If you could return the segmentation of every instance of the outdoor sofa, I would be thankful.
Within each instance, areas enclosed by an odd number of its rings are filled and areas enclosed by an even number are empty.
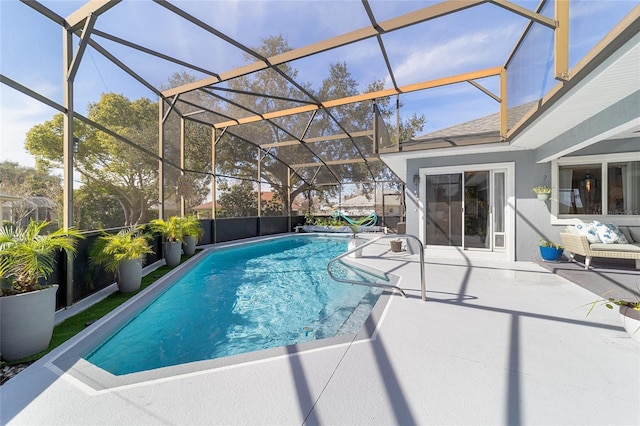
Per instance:
[[[562,245],[573,261],[575,254],[585,256],[585,269],[589,268],[591,261],[593,257],[620,259],[634,259],[636,269],[640,269],[640,226],[616,226],[612,224],[604,224],[597,222],[589,224],[579,223],[574,226],[567,227],[560,235]]]

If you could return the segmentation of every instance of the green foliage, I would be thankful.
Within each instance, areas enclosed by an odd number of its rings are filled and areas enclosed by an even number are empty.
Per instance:
[[[74,134],[79,140],[79,152],[74,155],[74,169],[80,175],[83,185],[74,204],[74,212],[80,220],[75,225],[87,229],[147,223],[151,208],[157,203],[158,197],[158,104],[145,98],[132,101],[120,94],[106,93],[95,103],[89,104],[87,117],[134,143],[135,147],[78,120],[74,120]],[[186,149],[186,167],[204,174],[186,174],[182,177],[178,169],[169,166],[165,170],[165,192],[166,198],[184,196],[188,204],[194,206],[200,203],[208,193],[211,167],[211,155],[201,155],[211,149],[211,131],[204,126],[191,123],[185,127]],[[35,126],[28,132],[25,147],[36,159],[37,164],[45,168],[61,168],[63,148],[63,114],[55,114],[51,120]],[[180,140],[180,121],[172,113],[166,122],[165,137],[167,141]],[[174,143],[166,143],[164,155],[171,160],[180,157],[180,147]],[[169,79],[180,84],[186,81],[186,76],[174,75]],[[117,208],[119,212],[114,215],[104,215],[105,211],[112,211]]]
[[[65,230],[59,229],[47,234],[42,233],[51,223],[46,221],[40,222],[30,221],[26,228],[22,229],[11,226],[3,226],[0,230],[0,296],[10,295],[30,292],[40,289],[39,280],[48,278],[54,270],[55,264],[55,255],[57,251],[61,250],[71,257],[77,252],[75,247],[77,240],[84,237],[74,229]]]
[[[61,177],[51,175],[48,171],[20,165],[15,162],[5,161],[0,163],[0,176],[2,183],[2,192],[14,197],[22,198],[33,197],[45,197],[55,202],[57,206],[61,205],[62,195]],[[18,201],[12,204],[11,213],[11,221],[16,224],[26,223],[28,218],[33,215],[34,207],[28,203]]]
[[[194,215],[188,215],[179,219],[180,224],[182,231],[183,236],[190,236],[194,237],[199,238],[203,235],[203,231],[198,218]]]
[[[305,219],[305,225],[314,225],[314,218],[312,214],[308,212],[304,215]]]
[[[102,265],[107,272],[115,273],[120,265],[123,261],[141,259],[147,254],[154,253],[150,245],[151,235],[147,234],[142,227],[130,227],[122,230],[115,234],[109,234],[103,231],[103,235],[97,238],[90,250],[89,255],[91,265]]]
[[[594,310],[596,306],[604,306],[609,309],[613,309],[615,305],[616,306],[626,306],[634,310],[640,310],[640,298],[637,297],[633,300],[622,299],[608,298],[599,298],[587,305],[591,306],[587,314],[588,315]],[[607,294],[612,292],[612,290],[604,293],[603,296]]]
[[[542,237],[539,241],[539,246],[542,247],[547,247],[559,249],[563,249],[564,247],[561,245],[557,245],[552,242],[547,240],[543,238]]]
[[[257,215],[257,191],[255,191],[251,182],[243,181],[234,185],[230,185],[226,182],[221,182],[218,187],[220,194],[218,201],[220,206],[218,213],[218,217],[244,217]]]
[[[126,221],[125,215],[122,206],[116,198],[102,193],[97,193],[87,186],[84,185],[78,189],[74,190],[74,212],[74,222],[77,228],[88,230],[114,228],[122,226]],[[147,212],[144,216],[148,216]]]
[[[155,219],[150,222],[151,228],[152,231],[160,234],[164,237],[167,242],[183,242],[184,235],[183,230],[181,219],[177,216],[173,216],[166,220],[160,219]]]
[[[552,191],[552,189],[551,188],[544,185],[542,186],[537,186],[532,188],[532,192],[536,193],[537,194],[544,193],[548,193],[549,195]]]

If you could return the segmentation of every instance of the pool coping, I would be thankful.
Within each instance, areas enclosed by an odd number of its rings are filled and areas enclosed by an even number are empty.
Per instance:
[[[68,380],[89,393],[101,393],[115,388],[147,384],[223,368],[228,368],[285,357],[297,356],[301,353],[332,348],[351,344],[358,341],[374,340],[392,295],[392,291],[384,290],[369,315],[358,332],[317,340],[214,359],[198,361],[118,376],[114,375],[87,361],[83,357],[126,323],[141,309],[158,297],[179,278],[204,258],[212,251],[265,240],[303,236],[299,234],[280,235],[254,238],[209,246],[171,271],[147,288],[105,316],[52,352],[45,363],[46,367],[57,375]],[[363,264],[354,259],[350,259],[346,262],[357,264],[358,268],[388,277],[393,284],[398,284],[401,277]],[[314,233],[305,237],[326,236],[336,238],[335,234]]]

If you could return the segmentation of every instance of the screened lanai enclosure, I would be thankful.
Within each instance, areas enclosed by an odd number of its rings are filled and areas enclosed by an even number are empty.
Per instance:
[[[58,64],[64,69],[60,102],[37,92],[34,75],[2,75],[2,83],[51,107],[53,118],[30,129],[25,145],[39,166],[63,169],[61,208],[53,212],[63,226],[74,226],[86,230],[144,223],[153,218],[197,212],[203,218],[319,215],[342,207],[344,200],[363,195],[371,202],[352,214],[375,210],[382,219],[387,212],[392,227],[403,217],[403,181],[380,160],[379,153],[400,151],[400,143],[429,130],[431,112],[441,117],[444,97],[454,101],[445,123],[460,121],[483,114],[498,112],[501,117],[495,129],[499,141],[507,134],[506,70],[504,64],[518,40],[530,31],[530,38],[547,29],[542,45],[556,37],[556,49],[566,57],[566,37],[557,23],[567,19],[567,4],[550,2],[516,4],[503,1],[397,2],[363,2],[239,2],[236,10],[227,2],[114,1],[67,2],[27,1],[3,6],[3,16],[19,12],[39,28],[37,35],[12,39],[16,54],[38,44],[49,43],[51,54],[32,59],[32,66],[48,73]],[[422,33],[447,35],[454,26],[471,38],[489,28],[507,30],[511,37],[499,50],[494,46],[479,68],[469,68],[453,51],[448,54],[434,41],[426,42]],[[480,9],[493,17],[490,24],[472,18]],[[406,69],[414,62],[424,65],[417,71]],[[415,43],[409,50],[402,44]]]
[[[600,26],[597,16],[587,21],[580,12],[602,2],[473,0],[437,1],[102,1],[2,1],[2,91],[3,125],[27,123],[13,140],[2,139],[3,149],[16,149],[16,162],[1,163],[2,219],[23,224],[33,212],[14,209],[19,201],[31,196],[45,197],[54,203],[45,213],[57,226],[92,231],[146,223],[151,219],[196,213],[205,226],[204,243],[292,230],[305,221],[304,215],[323,216],[339,209],[354,217],[376,211],[380,225],[394,229],[404,218],[405,198],[418,195],[405,189],[407,177],[389,167],[380,155],[418,150],[443,150],[478,144],[507,144],[531,118],[530,110],[556,82],[569,79],[570,70],[610,27]],[[458,124],[482,122],[482,131],[469,138],[469,132],[441,132]],[[626,2],[617,13],[623,18],[634,2]],[[24,166],[19,154],[35,167]]]

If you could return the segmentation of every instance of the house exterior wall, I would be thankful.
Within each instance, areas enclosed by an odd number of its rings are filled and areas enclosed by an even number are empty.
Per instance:
[[[550,164],[535,164],[533,151],[516,151],[510,152],[479,154],[430,158],[411,159],[407,161],[407,233],[419,236],[419,213],[415,195],[418,189],[413,182],[413,176],[419,173],[419,168],[431,168],[447,166],[459,166],[489,163],[515,163],[515,196],[516,200],[515,211],[515,235],[510,237],[515,239],[515,248],[514,252],[515,260],[533,260],[538,252],[538,240],[542,237],[558,241],[558,233],[550,224],[549,207],[548,202],[540,202],[530,188],[544,184],[544,175],[548,176],[545,183],[549,186],[551,173]]]
[[[531,190],[532,187],[544,184],[551,187],[551,162],[535,163],[540,153],[535,150],[528,151],[511,151],[476,154],[411,159],[407,160],[406,186],[407,220],[407,233],[419,236],[419,225],[420,215],[418,209],[419,200],[416,196],[419,189],[415,184],[413,178],[421,168],[432,168],[450,166],[468,166],[487,163],[515,163],[515,235],[511,236],[515,239],[515,261],[531,261],[539,257],[539,239],[544,238],[559,244],[559,234],[566,225],[552,225],[550,201],[539,201]],[[626,152],[636,152],[640,150],[640,138],[606,140],[571,154],[572,156],[606,154]]]

